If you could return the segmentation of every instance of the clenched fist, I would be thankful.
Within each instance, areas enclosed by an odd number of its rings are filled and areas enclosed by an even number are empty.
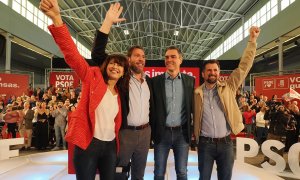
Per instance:
[[[249,41],[252,42],[256,42],[257,39],[259,35],[261,30],[260,29],[260,28],[256,26],[252,26],[249,31]]]
[[[61,17],[59,8],[57,0],[41,0],[39,8],[42,12],[52,20],[55,26],[58,26],[63,24]]]

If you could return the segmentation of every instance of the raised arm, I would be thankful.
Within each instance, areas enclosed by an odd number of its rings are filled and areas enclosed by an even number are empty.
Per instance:
[[[235,92],[245,79],[253,64],[254,59],[256,54],[256,42],[258,37],[260,33],[260,28],[255,26],[252,26],[249,31],[249,38],[247,46],[245,50],[244,51],[239,64],[237,68],[232,72],[227,81],[228,84]]]
[[[100,29],[96,31],[96,33],[91,53],[92,59],[99,67],[103,63],[107,56],[107,54],[105,52],[106,47],[108,39],[108,35],[113,24],[126,20],[123,18],[119,18],[120,15],[123,9],[122,5],[121,7],[119,2],[114,4],[112,4],[107,12],[104,20]]]
[[[78,51],[76,46],[72,39],[70,34],[66,26],[63,22],[61,17],[59,8],[57,0],[41,0],[40,4],[40,8],[42,12],[46,15],[53,21],[53,25],[52,25],[48,27],[56,43],[59,47],[64,56],[66,63],[73,69],[74,69],[77,74],[80,78],[81,80],[85,80],[85,76],[87,71],[88,71],[88,65],[86,61],[85,61]]]

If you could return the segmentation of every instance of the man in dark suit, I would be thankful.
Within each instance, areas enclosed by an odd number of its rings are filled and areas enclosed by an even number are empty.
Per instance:
[[[177,179],[187,179],[187,164],[189,148],[189,144],[191,139],[191,118],[193,102],[194,78],[180,72],[180,66],[183,60],[182,52],[177,48],[172,46],[167,49],[165,55],[165,65],[167,69],[165,73],[155,77],[152,79],[152,83],[154,104],[154,110],[150,113],[154,114],[151,117],[152,138],[154,143],[154,159],[155,163],[154,172],[154,179],[164,179],[169,151],[173,148],[175,163],[175,168],[177,176]]]

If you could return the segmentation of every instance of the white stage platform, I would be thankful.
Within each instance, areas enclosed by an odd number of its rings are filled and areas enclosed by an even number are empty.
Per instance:
[[[67,173],[67,151],[56,151],[52,152],[49,152],[34,154],[26,156],[12,158],[8,160],[0,161],[0,179],[17,180],[43,180],[47,179],[60,180],[60,179],[67,180],[72,180],[76,179],[75,175],[71,175]],[[283,179],[261,168],[256,167],[248,164],[242,163],[236,161],[234,165],[233,175],[232,180],[263,180],[267,179],[272,180],[276,180]],[[188,167],[188,180],[198,180],[199,176],[197,164],[197,154],[195,151],[191,151],[189,156]],[[154,160],[153,156],[153,152],[154,151],[150,150],[148,157],[147,165],[145,175],[145,180],[152,180],[153,178]],[[168,163],[166,178],[166,180],[176,180],[176,174],[175,172],[173,155],[174,154],[170,153]],[[217,180],[216,167],[214,167],[212,178],[213,180]],[[97,176],[96,179],[100,179]]]

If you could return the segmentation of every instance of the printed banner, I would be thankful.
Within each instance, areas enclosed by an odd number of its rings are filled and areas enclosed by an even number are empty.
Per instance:
[[[220,74],[219,80],[220,79],[222,81],[223,81],[227,80],[230,75],[231,74]]]
[[[7,98],[12,95],[18,96],[22,96],[24,92],[26,95],[29,84],[29,75],[14,74],[10,74],[0,73],[0,95],[5,96]]]
[[[300,74],[292,74],[290,75],[277,75],[261,77],[255,77],[255,89],[258,95],[261,94],[268,96],[268,99],[271,99],[272,95],[276,94],[278,98],[282,97],[285,94],[290,92],[290,88],[295,90],[300,93]]]
[[[194,67],[181,67],[180,69],[181,73],[183,73],[194,77],[195,79],[195,89],[200,83],[200,68]],[[150,78],[164,73],[165,71],[166,73],[166,68],[164,67],[145,67],[144,70],[145,74],[149,76]]]
[[[50,76],[49,80],[50,84],[51,85],[55,87],[71,87],[75,88],[79,85],[80,81],[80,80],[76,73],[74,72],[50,72]]]

